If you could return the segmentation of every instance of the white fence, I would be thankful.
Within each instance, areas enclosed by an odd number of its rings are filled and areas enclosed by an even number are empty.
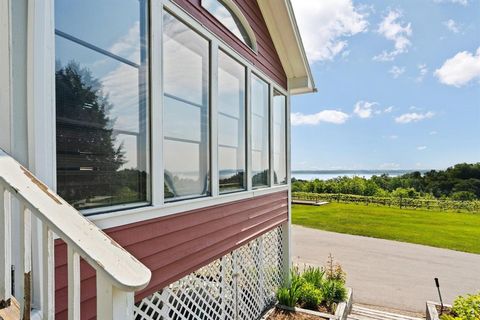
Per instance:
[[[282,228],[279,227],[273,230],[187,276],[146,298],[135,306],[135,320],[256,320],[268,306],[275,302],[275,292],[282,282],[284,273],[283,237]]]

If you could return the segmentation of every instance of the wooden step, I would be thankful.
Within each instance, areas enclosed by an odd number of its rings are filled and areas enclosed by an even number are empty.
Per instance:
[[[11,298],[10,305],[9,307],[2,309],[0,309],[0,319],[3,320],[20,320],[20,306],[16,299],[15,298]]]
[[[377,310],[367,308],[354,305],[352,309],[351,313],[348,317],[349,320],[422,320],[422,319],[394,313]]]

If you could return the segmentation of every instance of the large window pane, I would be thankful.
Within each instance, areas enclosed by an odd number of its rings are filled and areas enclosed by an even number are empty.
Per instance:
[[[89,209],[114,205],[147,201],[147,161],[148,157],[147,142],[148,106],[147,88],[148,52],[147,11],[144,0],[106,0],[102,1],[88,0],[55,0],[56,66],[57,191],[60,195],[78,209]]]
[[[245,67],[220,50],[219,55],[218,88],[218,137],[219,145],[218,149],[219,169],[219,178],[220,192],[223,193],[244,190],[246,186],[245,175],[246,170],[245,149]]]
[[[286,97],[282,94],[275,90],[274,92],[273,105],[273,143],[274,179],[274,184],[287,184],[286,151],[286,137],[287,139],[286,130]]]
[[[165,183],[165,200],[170,201],[208,195],[210,191],[209,172],[210,168],[209,157],[209,103],[208,99],[209,87],[209,42],[171,15],[165,12],[164,17],[163,58],[164,66],[164,149],[165,169],[164,173]]]
[[[254,188],[265,187],[269,185],[269,88],[268,84],[263,81],[256,76],[253,75],[251,85],[251,121],[252,161],[252,184]]]

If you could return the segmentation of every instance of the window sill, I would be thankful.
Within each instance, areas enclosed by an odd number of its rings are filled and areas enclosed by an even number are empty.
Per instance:
[[[88,216],[89,219],[102,229],[110,228],[166,216],[210,206],[219,205],[235,201],[243,200],[273,193],[290,190],[288,185],[282,185],[269,188],[253,190],[221,195],[214,197],[205,197],[182,201],[166,203],[162,206],[152,206],[138,207],[126,210],[111,212],[106,212]]]

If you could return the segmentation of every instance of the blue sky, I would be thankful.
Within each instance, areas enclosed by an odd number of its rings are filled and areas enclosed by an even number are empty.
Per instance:
[[[480,162],[480,0],[403,0],[399,1],[305,0],[292,0],[319,93],[292,97],[292,169],[418,169],[445,168],[458,162]]]

